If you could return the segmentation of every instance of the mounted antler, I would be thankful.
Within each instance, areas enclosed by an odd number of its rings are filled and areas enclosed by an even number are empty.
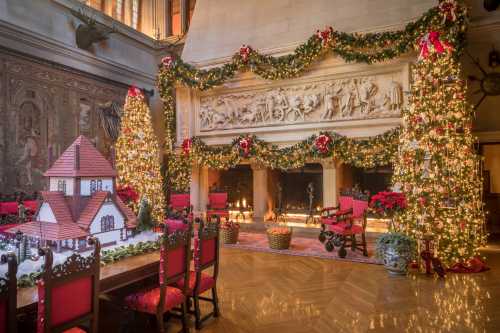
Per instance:
[[[97,23],[95,19],[85,12],[83,8],[82,8],[77,11],[72,9],[70,9],[71,14],[83,23],[76,25],[76,43],[78,47],[85,50],[89,50],[91,46],[95,43],[103,41],[108,39],[109,34],[116,32],[115,28],[109,28],[103,25]]]

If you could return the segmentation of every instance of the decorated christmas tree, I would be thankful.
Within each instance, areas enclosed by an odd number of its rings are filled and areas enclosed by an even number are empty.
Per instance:
[[[159,146],[153,131],[150,111],[144,100],[144,96],[141,90],[135,87],[131,87],[128,92],[121,122],[121,131],[116,143],[116,166],[118,173],[118,184],[123,187],[129,186],[138,192],[139,198],[147,200],[151,207],[153,219],[158,222],[163,220],[165,204],[162,186],[162,179],[160,171],[159,150]],[[138,202],[131,202],[137,214],[138,211]]]
[[[433,236],[437,256],[447,265],[466,261],[478,254],[478,248],[485,243],[485,235],[483,231],[484,215],[482,208],[482,183],[480,171],[480,160],[473,148],[475,140],[471,133],[473,111],[466,99],[465,82],[461,79],[460,66],[456,58],[456,51],[453,41],[441,40],[437,32],[429,32],[421,42],[421,52],[419,60],[413,68],[413,80],[409,109],[404,112],[400,147],[396,161],[394,182],[401,185],[407,199],[407,209],[398,219],[400,229],[420,240],[424,234]]]

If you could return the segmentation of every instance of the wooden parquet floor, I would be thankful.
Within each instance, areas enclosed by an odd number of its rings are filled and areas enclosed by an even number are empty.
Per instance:
[[[300,257],[223,248],[221,254],[220,278],[218,287],[222,317],[207,322],[201,332],[208,333],[269,333],[372,332],[500,332],[500,246],[494,244],[483,251],[492,270],[478,274],[449,274],[445,280],[414,273],[407,277],[390,277],[382,266],[367,264],[335,261],[309,257]],[[116,332],[121,314],[103,306],[102,311],[100,332]],[[155,332],[154,324],[140,318],[135,332]],[[168,332],[177,332],[180,328],[177,319],[171,319]]]

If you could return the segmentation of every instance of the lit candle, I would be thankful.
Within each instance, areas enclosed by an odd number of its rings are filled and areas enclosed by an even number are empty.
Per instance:
[[[240,207],[240,203],[239,199],[236,203],[236,207],[239,208]]]
[[[243,198],[242,203],[243,208],[246,208],[246,200],[247,199]]]

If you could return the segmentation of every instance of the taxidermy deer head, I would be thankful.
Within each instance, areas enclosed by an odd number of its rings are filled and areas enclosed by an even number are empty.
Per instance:
[[[85,50],[89,50],[93,44],[103,41],[108,39],[109,34],[114,33],[115,29],[104,26],[97,23],[95,19],[91,17],[81,9],[77,11],[70,9],[71,14],[82,23],[74,24],[76,31],[75,38],[76,36],[76,43],[78,47]]]

